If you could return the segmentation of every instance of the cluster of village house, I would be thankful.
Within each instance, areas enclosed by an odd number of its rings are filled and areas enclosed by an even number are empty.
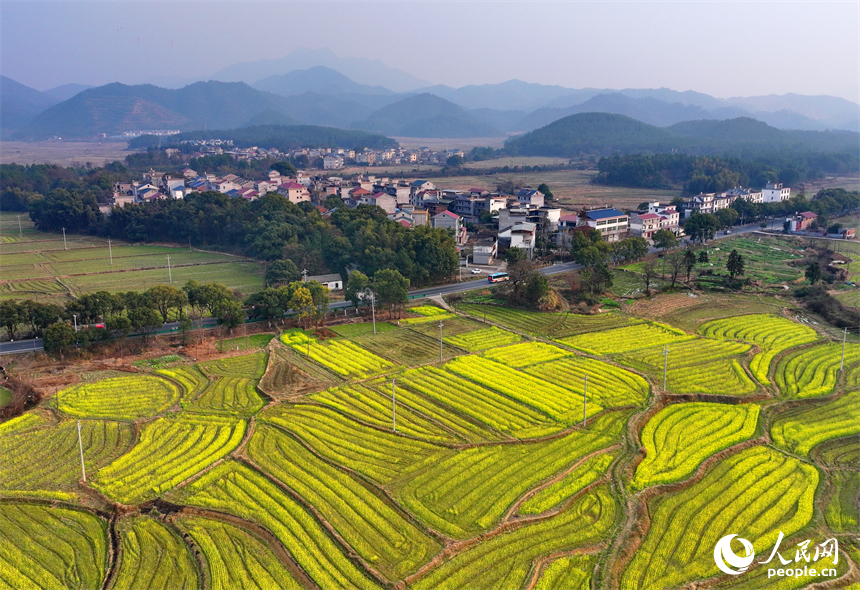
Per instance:
[[[357,150],[345,148],[297,148],[283,153],[276,148],[234,148],[232,140],[213,139],[215,140],[184,140],[179,143],[200,149],[194,156],[216,155],[227,154],[238,160],[259,160],[269,158],[281,159],[286,158],[295,159],[303,155],[312,161],[322,159],[322,167],[326,170],[337,170],[343,168],[348,162],[364,166],[413,164],[444,165],[451,156],[467,156],[462,149],[452,149],[440,151],[431,150],[427,146],[413,149],[401,148],[374,149],[366,148]],[[180,153],[180,149],[168,148],[166,154],[171,155]]]
[[[463,190],[439,189],[430,181],[421,179],[409,181],[364,175],[349,180],[333,176],[309,176],[300,171],[291,179],[271,169],[262,180],[249,180],[230,174],[223,176],[202,173],[186,168],[179,178],[151,170],[139,181],[115,185],[113,205],[167,198],[181,199],[193,191],[217,191],[234,198],[255,199],[270,192],[278,193],[293,203],[313,202],[324,216],[332,213],[321,204],[331,195],[337,196],[345,208],[371,204],[382,209],[391,220],[410,228],[421,225],[448,230],[462,250],[469,240],[465,225],[489,218],[497,221],[498,229],[494,235],[472,240],[471,248],[473,264],[489,265],[508,248],[522,248],[532,258],[539,236],[562,247],[569,244],[573,232],[588,227],[599,230],[606,241],[616,242],[630,236],[640,236],[651,241],[655,232],[665,229],[681,237],[680,214],[674,206],[656,201],[648,203],[648,212],[625,213],[610,206],[590,208],[574,214],[548,203],[543,192],[530,188],[521,189],[515,194],[494,193],[478,188]],[[790,189],[779,184],[770,184],[762,191],[754,192],[739,188],[721,193],[698,194],[684,202],[685,211],[712,213],[729,206],[736,198],[758,203],[784,201],[790,197]],[[805,231],[814,218],[814,213],[804,212],[792,220],[792,231]]]

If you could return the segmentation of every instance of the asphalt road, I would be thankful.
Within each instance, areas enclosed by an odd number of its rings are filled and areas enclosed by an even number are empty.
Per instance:
[[[408,294],[410,299],[439,295],[446,295],[486,288],[489,283],[484,279],[469,280],[461,282],[412,291]],[[0,343],[0,356],[10,354],[17,354],[35,351],[44,349],[42,339],[34,339]],[[572,262],[568,263],[557,264],[539,269],[540,273],[548,276],[567,272],[581,268],[578,264]],[[715,236],[714,241],[761,230],[759,223],[745,226],[732,228],[732,233],[727,235],[723,232]],[[171,322],[164,325],[157,333],[161,334],[173,332],[178,329],[178,322]],[[349,301],[343,301],[330,304],[328,309],[337,309],[353,306]],[[201,321],[205,328],[213,326],[218,322],[210,317],[195,323],[195,327],[199,327]],[[776,220],[769,223],[768,229],[782,228],[782,221]],[[651,252],[657,251],[655,248],[651,248]],[[688,240],[684,240],[685,245]]]

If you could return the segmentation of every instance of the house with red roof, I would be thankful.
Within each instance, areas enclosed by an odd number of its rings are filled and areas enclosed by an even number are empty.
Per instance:
[[[817,219],[817,214],[810,211],[805,211],[794,216],[790,221],[789,231],[795,232],[808,231],[810,227]]]
[[[434,215],[431,219],[431,226],[435,228],[451,230],[457,244],[464,244],[466,241],[466,231],[462,217],[450,211],[446,210]]]
[[[650,241],[654,233],[661,229],[661,215],[654,213],[642,213],[640,214],[633,214],[630,216],[629,225],[631,233],[635,236],[642,237]]]
[[[306,201],[310,201],[310,194],[306,187],[296,182],[287,182],[278,186],[277,192],[287,198],[290,202],[297,203]]]

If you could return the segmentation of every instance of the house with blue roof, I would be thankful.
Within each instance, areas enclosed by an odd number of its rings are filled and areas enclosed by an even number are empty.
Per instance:
[[[629,225],[629,216],[614,208],[606,208],[587,211],[582,215],[586,225],[601,232],[604,241],[611,242],[619,241],[628,237]]]

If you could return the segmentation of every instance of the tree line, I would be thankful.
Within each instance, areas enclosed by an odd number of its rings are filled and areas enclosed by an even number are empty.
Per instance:
[[[739,186],[763,187],[769,182],[780,182],[788,186],[822,178],[827,174],[846,174],[860,171],[860,162],[854,153],[810,153],[783,153],[772,155],[759,155],[748,159],[710,156],[695,156],[678,153],[667,153],[651,155],[632,154],[603,157],[597,162],[598,174],[592,181],[597,184],[637,188],[668,189],[682,184],[685,194],[720,192]]]

